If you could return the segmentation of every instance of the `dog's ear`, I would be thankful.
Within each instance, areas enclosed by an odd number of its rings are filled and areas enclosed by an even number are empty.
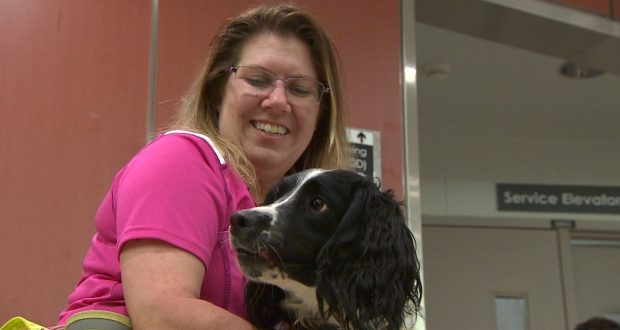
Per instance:
[[[279,287],[263,283],[248,281],[245,286],[245,307],[249,322],[261,329],[274,329],[277,325],[281,325],[285,324],[292,325],[294,321],[292,313],[282,310],[281,303],[285,296],[284,291]]]
[[[405,314],[419,313],[422,293],[419,264],[413,236],[407,227],[401,206],[394,198],[392,191],[381,192],[371,181],[363,181],[356,189],[348,209],[336,231],[318,255],[317,294],[320,309],[328,316],[333,316],[343,324],[344,328],[361,329],[399,329],[404,323]]]

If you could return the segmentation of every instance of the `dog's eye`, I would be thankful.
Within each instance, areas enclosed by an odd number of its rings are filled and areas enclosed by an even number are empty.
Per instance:
[[[317,197],[312,200],[310,204],[311,208],[316,211],[324,211],[327,207],[326,203],[322,199]]]

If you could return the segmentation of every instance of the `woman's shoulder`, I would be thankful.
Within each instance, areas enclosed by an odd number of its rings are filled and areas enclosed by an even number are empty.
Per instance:
[[[187,130],[171,130],[160,135],[157,140],[165,141],[166,145],[172,146],[182,144],[186,145],[188,143],[201,150],[208,150],[212,152],[220,164],[225,164],[225,160],[222,154],[210,137],[204,134]]]
[[[175,160],[183,159],[199,155],[209,162],[216,161],[221,165],[225,165],[225,160],[222,154],[208,136],[203,134],[190,131],[180,130],[173,130],[161,134],[143,148],[137,155],[163,157],[169,157]]]
[[[208,174],[220,177],[223,170],[226,166],[220,153],[207,137],[196,133],[181,131],[171,131],[159,135],[147,144],[133,156],[131,160],[117,173],[115,181],[131,178],[137,178],[150,181],[163,179],[167,177],[182,177]]]

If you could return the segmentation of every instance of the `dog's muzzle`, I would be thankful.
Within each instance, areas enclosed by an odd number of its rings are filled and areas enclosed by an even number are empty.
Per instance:
[[[271,222],[271,217],[269,214],[256,210],[250,209],[252,210],[245,210],[234,213],[231,218],[231,232],[233,239],[242,245],[253,245],[264,231],[269,229]]]
[[[272,218],[269,214],[253,209],[236,212],[232,215],[230,223],[231,242],[234,249],[237,254],[237,258],[242,269],[247,276],[256,277],[260,276],[265,269],[274,267],[274,259],[271,255],[269,237],[268,231],[271,225]]]

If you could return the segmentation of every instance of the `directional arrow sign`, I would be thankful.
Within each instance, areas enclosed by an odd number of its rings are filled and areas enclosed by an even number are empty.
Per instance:
[[[348,142],[350,143],[353,154],[353,161],[352,166],[358,173],[370,178],[381,178],[380,139],[380,132],[376,131],[353,128],[347,128]]]
[[[359,135],[358,133],[357,136],[361,144],[362,143],[363,145],[364,141],[365,137],[366,139],[366,135],[362,132],[360,131]]]

